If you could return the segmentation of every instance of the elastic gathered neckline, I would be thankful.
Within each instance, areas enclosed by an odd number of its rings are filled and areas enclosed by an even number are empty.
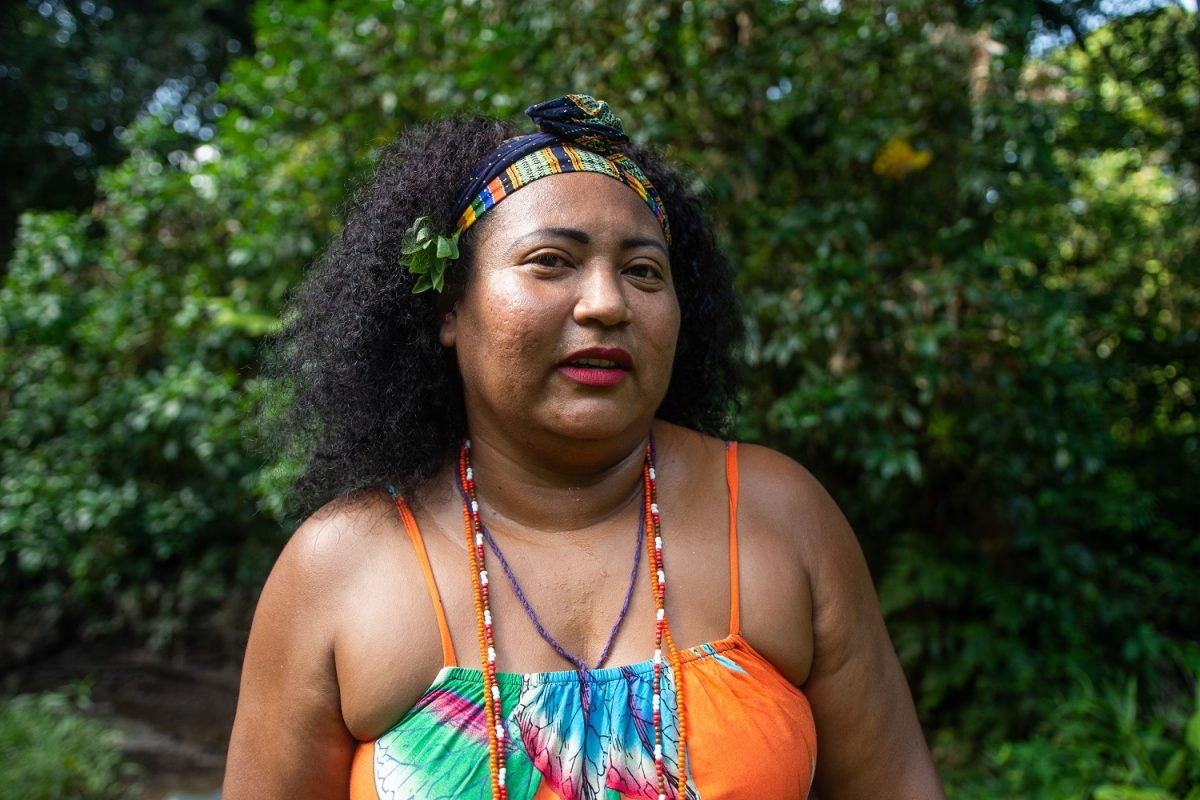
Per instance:
[[[497,672],[496,677],[497,684],[514,686],[562,683],[579,683],[579,672],[575,670],[563,670],[531,673],[507,672]],[[649,676],[653,674],[653,659],[647,659],[630,665],[590,669],[586,673],[590,682],[599,683],[622,680],[630,673],[637,675]],[[684,664],[714,656],[726,651],[738,648],[742,640],[738,634],[732,634],[722,639],[701,644],[680,651],[680,661]],[[456,681],[471,683],[482,683],[482,671],[478,668],[447,666],[441,669],[430,688],[430,690],[449,682]],[[664,666],[669,667],[668,661],[664,656]]]

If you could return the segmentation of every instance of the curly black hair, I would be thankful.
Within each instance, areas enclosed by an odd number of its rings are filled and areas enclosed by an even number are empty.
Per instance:
[[[304,514],[339,496],[387,481],[405,493],[415,490],[456,454],[466,427],[461,381],[454,355],[439,343],[438,296],[432,292],[413,295],[414,276],[397,266],[403,234],[418,216],[429,215],[436,230],[454,230],[456,196],[472,164],[517,131],[509,123],[480,117],[449,117],[408,131],[383,151],[371,177],[348,200],[346,225],[320,257],[290,301],[282,330],[269,343],[265,373],[283,390],[283,409],[267,413],[265,430],[274,454],[299,460],[302,466],[293,486],[292,503]],[[728,262],[718,248],[700,204],[656,150],[630,145],[626,150],[660,191],[671,225],[670,263],[682,315],[671,382],[657,417],[716,435],[729,426],[737,391],[734,353],[743,335]],[[461,286],[472,263],[472,243],[489,218],[485,216],[461,237],[461,257],[448,272],[447,283]]]

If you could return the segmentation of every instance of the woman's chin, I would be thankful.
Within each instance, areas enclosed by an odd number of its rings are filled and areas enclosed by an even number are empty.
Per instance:
[[[654,415],[631,416],[628,404],[594,400],[580,403],[574,403],[569,410],[564,409],[548,427],[550,431],[564,437],[584,441],[620,440],[632,437],[640,438],[647,435]]]

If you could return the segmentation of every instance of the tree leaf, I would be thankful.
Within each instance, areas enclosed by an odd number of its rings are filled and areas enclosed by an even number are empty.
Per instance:
[[[410,258],[408,266],[408,271],[414,274],[425,274],[430,270],[433,260],[427,248],[422,248],[415,251]]]
[[[1190,718],[1185,729],[1185,741],[1188,747],[1196,754],[1200,757],[1200,710],[1197,710]]]

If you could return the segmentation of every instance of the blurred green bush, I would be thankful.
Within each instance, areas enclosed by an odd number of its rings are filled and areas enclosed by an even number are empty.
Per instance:
[[[1031,738],[994,745],[983,760],[952,770],[947,792],[955,800],[980,800],[1003,797],[1019,797],[1033,800],[1195,800],[1200,797],[1200,691],[1178,705],[1169,703],[1147,712],[1140,701],[1136,681],[1130,680],[1123,687],[1109,686],[1099,690],[1084,676],[1072,696],[1062,699],[1054,717],[1040,722]],[[950,756],[953,760],[955,743],[946,741]]]
[[[120,750],[121,734],[88,717],[90,703],[85,686],[76,687],[35,695],[21,695],[0,701],[0,800],[116,800],[127,796],[136,768],[124,759]]]

